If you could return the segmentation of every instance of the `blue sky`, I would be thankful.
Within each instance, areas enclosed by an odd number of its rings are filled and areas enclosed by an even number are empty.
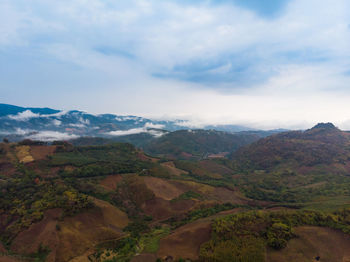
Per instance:
[[[60,109],[79,109],[94,113],[132,114],[160,118],[187,118],[199,123],[225,123],[244,124],[262,128],[285,127],[295,128],[306,127],[320,121],[332,121],[344,128],[350,128],[350,12],[350,2],[345,0],[230,0],[161,0],[78,0],[74,1],[22,0],[0,0],[0,84],[1,102],[27,106],[47,106]]]

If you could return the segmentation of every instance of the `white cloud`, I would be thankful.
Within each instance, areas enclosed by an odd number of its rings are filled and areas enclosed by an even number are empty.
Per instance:
[[[166,133],[155,130],[148,130],[148,133],[155,137],[160,137],[164,135]]]
[[[51,114],[44,114],[34,113],[30,110],[25,110],[25,111],[17,113],[16,115],[8,115],[9,118],[14,120],[21,121],[26,121],[32,118],[59,118],[67,113],[66,111],[61,111],[57,113]],[[53,122],[56,126],[59,122],[59,120],[53,119]]]
[[[53,124],[56,126],[60,126],[62,123],[62,121],[55,119],[53,119]]]
[[[64,140],[68,140],[78,138],[79,136],[72,134],[65,133],[61,132],[51,131],[41,131],[27,136],[28,139],[34,140],[47,141]]]
[[[79,121],[84,125],[89,125],[90,124],[90,120],[89,119],[85,119],[81,117],[80,116]]]
[[[163,125],[159,125],[150,123],[146,123],[144,126],[144,127],[128,129],[129,130],[119,130],[113,131],[106,133],[107,135],[118,136],[124,136],[128,135],[144,133],[148,133],[152,135],[152,136],[159,137],[163,135],[164,133],[165,132],[154,130],[152,129],[155,128],[160,128],[164,127]]]
[[[17,128],[15,132],[16,135],[20,135],[25,137],[25,138],[33,140],[46,141],[64,140],[68,140],[73,139],[80,137],[78,135],[61,132],[47,130],[42,131],[38,131],[26,129]]]
[[[139,121],[143,121],[143,119],[137,116],[117,116],[115,119],[118,121],[125,121],[130,120]]]
[[[32,131],[28,130],[25,130],[20,128],[16,128],[15,134],[20,135],[24,135]]]
[[[165,127],[165,125],[161,124],[156,124],[149,122],[147,122],[144,127],[147,128],[161,129]]]
[[[40,117],[40,114],[33,113],[33,112],[29,110],[24,110],[26,111],[20,112],[16,115],[8,115],[9,118],[15,120],[20,121],[24,121],[28,120],[32,118],[36,118]]]
[[[84,128],[87,126],[85,124],[79,123],[70,123],[69,126],[74,127],[80,128]]]
[[[131,135],[134,134],[145,133],[148,131],[144,128],[135,128],[127,130],[122,130],[112,131],[107,133],[108,135],[119,136]]]

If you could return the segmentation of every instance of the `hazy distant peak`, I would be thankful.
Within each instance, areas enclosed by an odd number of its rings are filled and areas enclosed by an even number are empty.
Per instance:
[[[333,123],[327,122],[329,123],[319,123],[312,128],[311,129],[311,130],[320,129],[328,129],[326,130],[338,129]]]

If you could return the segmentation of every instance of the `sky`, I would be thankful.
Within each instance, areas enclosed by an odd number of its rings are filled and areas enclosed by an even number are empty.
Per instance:
[[[143,0],[0,0],[0,102],[22,106],[47,107],[66,110],[77,109],[92,113],[110,113],[142,116],[163,119],[181,118],[190,120],[194,123],[221,124],[240,124],[257,128],[307,128],[319,122],[332,122],[344,129],[350,129],[350,1],[346,0]]]

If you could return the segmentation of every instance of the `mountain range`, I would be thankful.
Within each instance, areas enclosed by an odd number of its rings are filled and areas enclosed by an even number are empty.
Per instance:
[[[22,139],[27,138],[34,140],[50,141],[59,140],[69,140],[84,136],[95,137],[113,138],[131,135],[144,134],[148,134],[148,137],[159,137],[166,133],[178,130],[189,130],[193,128],[190,122],[186,120],[154,120],[137,116],[133,116],[129,115],[125,116],[110,114],[105,114],[95,115],[76,110],[66,111],[47,108],[28,108],[5,104],[0,104],[0,137],[8,139],[12,141],[18,141]],[[207,125],[200,128],[228,132],[239,132],[244,131],[259,132],[259,136],[265,136],[275,132],[279,132],[283,130],[263,131],[255,130],[251,128],[238,125]]]

